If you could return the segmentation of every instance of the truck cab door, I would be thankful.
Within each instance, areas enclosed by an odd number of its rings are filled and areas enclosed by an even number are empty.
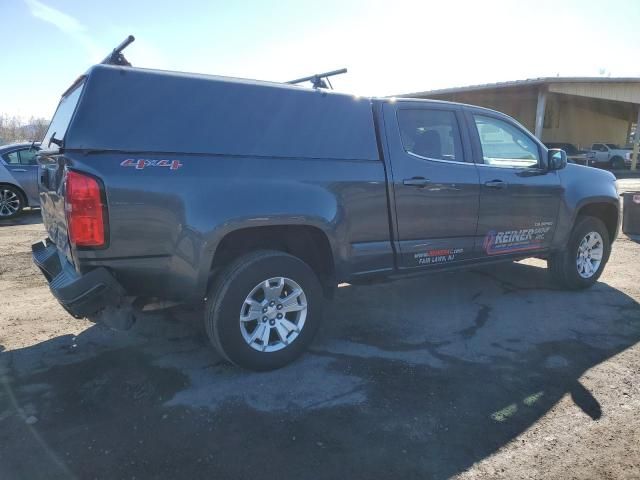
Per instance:
[[[547,169],[547,151],[534,137],[515,122],[499,114],[483,111],[467,111],[467,117],[474,144],[474,155],[478,165],[480,180],[480,199],[477,247],[484,257],[509,256],[521,256],[530,252],[545,251],[550,245],[554,234],[563,191],[558,173]]]
[[[471,149],[461,110],[458,106],[421,102],[405,102],[384,103],[383,112],[389,160],[391,186],[390,190],[391,210],[395,212],[394,239],[399,269],[421,269],[454,264],[474,257],[474,237],[476,232],[479,203],[478,171],[471,159]]]

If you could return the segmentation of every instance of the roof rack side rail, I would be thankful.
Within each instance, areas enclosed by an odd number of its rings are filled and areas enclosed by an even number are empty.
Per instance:
[[[311,82],[314,88],[328,88],[333,89],[329,77],[341,74],[347,73],[347,68],[340,69],[323,73],[311,75],[311,76],[301,78],[286,82],[284,83],[291,84],[297,84],[309,81]]]
[[[128,62],[122,53],[123,50],[135,40],[134,35],[130,35],[113,50],[109,55],[102,60],[101,64],[114,65],[127,66],[131,66],[131,63]]]

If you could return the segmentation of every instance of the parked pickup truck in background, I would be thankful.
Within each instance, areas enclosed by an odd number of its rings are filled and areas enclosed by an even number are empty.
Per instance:
[[[211,342],[226,359],[248,369],[265,370],[281,367],[305,351],[321,323],[324,297],[331,297],[338,284],[388,280],[437,271],[536,257],[545,258],[556,281],[572,290],[591,286],[602,273],[619,227],[619,201],[612,173],[570,164],[562,150],[549,150],[515,120],[499,112],[466,105],[426,100],[359,98],[326,90],[266,82],[100,64],[91,68],[64,94],[38,153],[42,214],[49,238],[32,246],[34,260],[48,280],[52,292],[71,314],[127,328],[143,305],[163,300],[204,306],[204,322]],[[424,283],[427,315],[429,282]],[[400,314],[388,322],[403,323]]]
[[[628,147],[622,148],[615,144],[605,143],[594,143],[591,147],[590,151],[587,152],[587,164],[590,166],[596,166],[608,168],[615,170],[620,170],[630,166],[631,164],[632,147]]]

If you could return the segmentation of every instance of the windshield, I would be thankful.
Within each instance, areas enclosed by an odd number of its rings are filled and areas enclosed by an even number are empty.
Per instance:
[[[607,143],[606,145],[611,149],[621,149],[619,148],[621,147],[616,144]]]
[[[60,146],[55,142],[63,140],[81,94],[84,84],[82,83],[60,100],[61,101],[41,143],[42,150],[57,150]]]

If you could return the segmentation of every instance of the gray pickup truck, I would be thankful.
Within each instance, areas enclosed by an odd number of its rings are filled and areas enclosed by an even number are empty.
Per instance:
[[[492,110],[452,103],[409,99],[360,98],[319,88],[100,64],[91,68],[64,93],[38,154],[40,200],[48,238],[32,246],[34,260],[48,280],[52,292],[70,314],[121,327],[130,326],[139,308],[160,302],[203,305],[205,328],[214,347],[231,362],[249,369],[266,370],[281,367],[299,356],[311,342],[321,322],[324,299],[331,297],[338,284],[390,280],[419,274],[536,257],[547,259],[553,278],[569,289],[590,287],[603,271],[619,227],[619,199],[612,173],[567,163],[564,151],[548,149],[512,118]]]

